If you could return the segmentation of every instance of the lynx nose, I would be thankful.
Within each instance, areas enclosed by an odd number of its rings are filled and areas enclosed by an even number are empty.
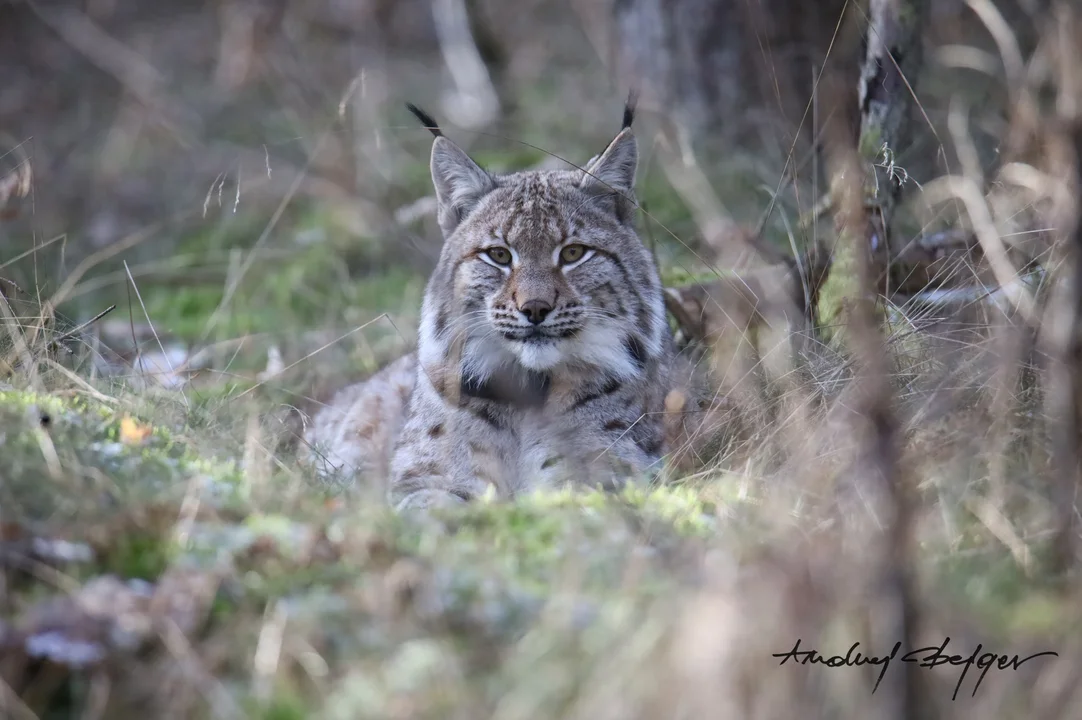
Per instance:
[[[541,324],[552,309],[552,305],[543,300],[533,299],[524,303],[518,308],[521,313],[526,316],[529,322],[535,325]]]

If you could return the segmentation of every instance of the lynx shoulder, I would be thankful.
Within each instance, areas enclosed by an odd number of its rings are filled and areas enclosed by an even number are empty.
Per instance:
[[[416,376],[416,353],[409,353],[392,362],[364,381],[347,386],[336,393],[328,402],[313,413],[305,431],[304,444],[309,461],[319,476],[326,481],[353,484],[361,481],[366,485],[381,487],[385,485],[391,453],[405,417],[405,412]]]

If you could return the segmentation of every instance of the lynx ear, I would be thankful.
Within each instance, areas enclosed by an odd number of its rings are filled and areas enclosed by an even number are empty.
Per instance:
[[[497,187],[494,178],[474,161],[461,149],[445,137],[441,136],[434,140],[431,157],[431,173],[437,200],[439,224],[445,236],[449,236],[484,196]]]
[[[437,200],[439,224],[445,236],[449,236],[482,197],[495,188],[495,180],[455,144],[446,138],[436,122],[430,115],[412,103],[407,103],[406,107],[435,137],[432,149],[430,168]]]
[[[619,133],[602,154],[587,164],[580,185],[583,190],[606,200],[613,213],[625,224],[631,221],[636,203],[633,194],[638,157],[637,150],[637,142],[630,128],[626,128]]]
[[[629,92],[623,111],[621,132],[609,145],[603,153],[593,156],[584,166],[583,185],[589,180],[591,175],[598,176],[598,172],[615,172],[623,177],[604,178],[609,184],[629,191],[633,188],[637,163],[637,143],[630,133],[635,117],[637,102],[637,91],[633,88]],[[607,169],[600,166],[602,159],[612,165]]]
[[[585,188],[592,184],[601,184],[613,189],[629,191],[634,187],[638,159],[637,150],[637,141],[629,127],[619,133],[601,155],[592,160],[587,166],[588,173],[584,174],[581,184]]]

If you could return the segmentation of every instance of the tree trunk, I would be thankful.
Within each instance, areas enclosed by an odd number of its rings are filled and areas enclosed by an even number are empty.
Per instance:
[[[845,0],[828,0],[812,3],[801,0],[760,0],[751,4],[742,0],[614,0],[613,8],[615,68],[621,84],[640,86],[643,107],[663,113],[686,130],[696,151],[710,154],[749,140],[774,142],[787,152],[796,136],[807,150],[811,137],[811,114],[804,115],[812,95],[816,71],[822,68]]]
[[[905,173],[893,164],[894,155],[908,144],[916,80],[923,61],[921,29],[926,15],[926,0],[870,0],[870,23],[866,37],[866,49],[858,85],[860,124],[858,147],[861,160],[872,169],[872,181],[865,191],[871,211],[869,220],[860,231],[868,233],[862,242],[852,242],[852,238],[839,237],[831,271],[820,292],[817,316],[825,335],[837,337],[837,330],[846,323],[845,309],[859,294],[857,274],[859,247],[873,253],[875,274],[879,277],[885,270],[885,259],[890,253],[890,225],[893,213],[904,184]],[[832,178],[831,193],[836,194],[838,178]]]
[[[1082,334],[1078,331],[1082,318],[1082,204],[1076,200],[1072,213],[1073,229],[1061,242],[1057,250],[1058,277],[1042,325],[1048,360],[1047,383],[1044,392],[1046,414],[1049,421],[1054,478],[1053,495],[1057,509],[1051,546],[1051,564],[1054,572],[1066,573],[1076,566],[1079,554],[1079,523],[1076,516],[1080,491],[1082,487],[1082,446],[1079,441],[1082,430]],[[1071,126],[1070,144],[1073,152],[1075,199],[1082,184],[1082,118],[1072,117],[1067,119]],[[1076,92],[1071,87],[1066,93]]]

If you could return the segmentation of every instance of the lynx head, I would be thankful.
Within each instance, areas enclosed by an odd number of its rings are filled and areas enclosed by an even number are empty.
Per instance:
[[[582,169],[518,172],[499,176],[485,170],[441,133],[429,116],[409,106],[436,137],[432,147],[431,169],[444,241],[441,255],[426,291],[420,333],[422,363],[445,361],[457,341],[464,375],[483,380],[501,368],[548,373],[571,367],[580,372],[592,367],[624,377],[637,373],[667,349],[664,301],[655,263],[635,231],[633,189],[637,164],[637,142],[631,130],[632,110],[628,106],[622,131]]]

